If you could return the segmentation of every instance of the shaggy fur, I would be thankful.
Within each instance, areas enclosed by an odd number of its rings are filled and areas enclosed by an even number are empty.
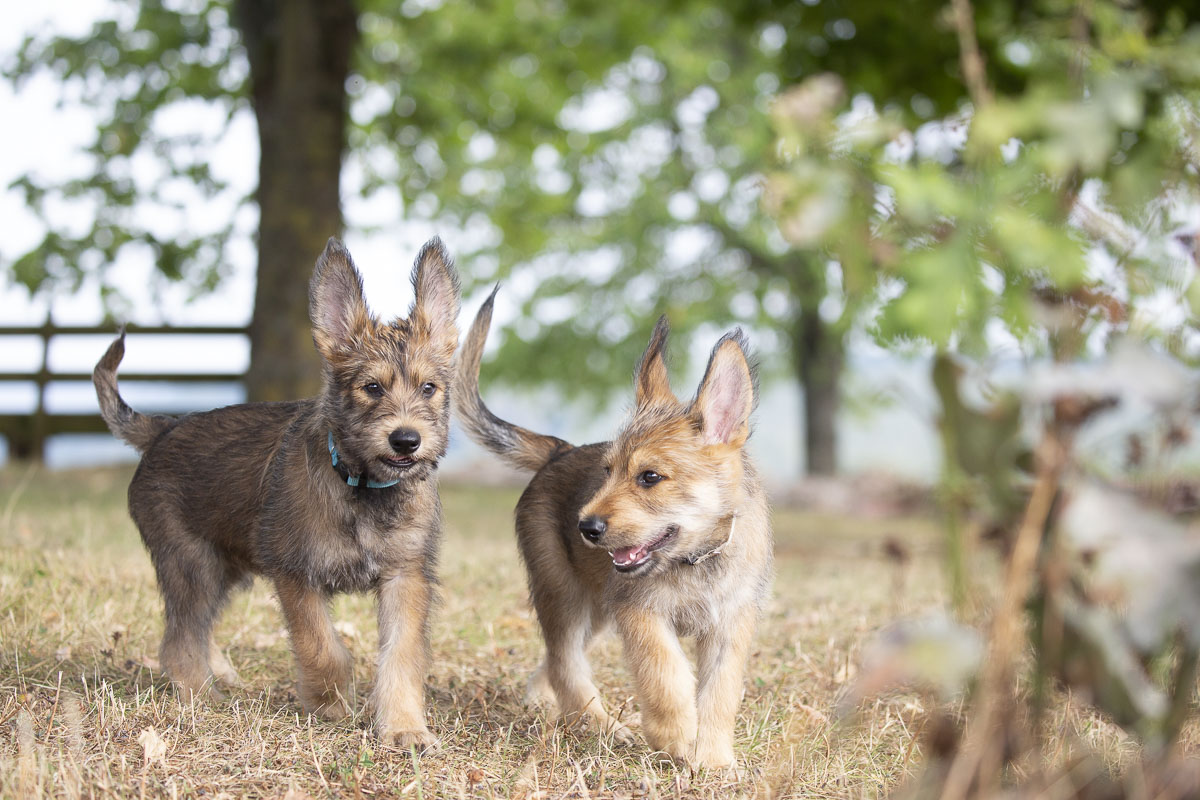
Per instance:
[[[553,699],[567,720],[589,718],[624,741],[632,740],[628,728],[607,713],[591,677],[585,651],[591,638],[611,623],[616,627],[637,686],[645,736],[652,748],[696,767],[725,767],[734,765],[733,732],[750,644],[771,579],[773,547],[765,495],[744,447],[755,400],[754,374],[740,330],[717,342],[695,399],[685,406],[670,392],[664,356],[668,330],[665,318],[660,320],[636,373],[636,408],[614,441],[577,447],[502,421],[488,411],[477,391],[480,360],[492,313],[494,291],[478,314],[460,354],[456,410],[473,439],[517,467],[537,470],[516,508],[516,533],[548,654],[530,682],[531,699]],[[696,637],[698,678],[680,645],[679,636]]]
[[[129,508],[153,562],[166,611],[160,663],[182,693],[222,698],[213,681],[236,686],[237,674],[211,638],[212,627],[233,589],[259,574],[273,581],[287,624],[299,671],[299,697],[305,710],[335,720],[349,713],[352,659],[332,626],[328,599],[335,592],[374,590],[378,600],[380,643],[378,673],[371,700],[376,735],[404,747],[434,742],[424,720],[423,684],[428,662],[428,624],[441,531],[441,509],[436,484],[436,465],[446,449],[459,291],[455,270],[441,242],[434,238],[418,255],[412,276],[416,297],[408,318],[380,324],[366,309],[360,277],[342,243],[331,239],[317,263],[309,289],[314,341],[324,363],[324,390],[318,398],[290,402],[245,404],[179,417],[139,415],[118,395],[116,373],[124,352],[124,333],[108,349],[93,374],[103,416],[114,434],[136,447],[143,456],[129,488]],[[338,468],[334,467],[329,449],[330,435],[338,451]]]

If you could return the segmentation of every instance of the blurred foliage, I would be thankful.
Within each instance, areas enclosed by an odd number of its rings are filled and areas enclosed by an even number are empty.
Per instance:
[[[774,148],[767,106],[779,87],[827,60],[857,87],[908,101],[907,79],[920,72],[930,97],[914,97],[915,107],[939,109],[961,93],[942,61],[954,51],[953,31],[888,9],[770,2],[741,4],[680,0],[662,5],[534,0],[394,4],[365,0],[359,4],[360,40],[350,81],[349,187],[368,198],[401,196],[404,218],[431,220],[453,243],[469,287],[512,275],[505,297],[518,300],[523,313],[514,336],[499,331],[498,373],[507,380],[554,383],[568,394],[603,401],[636,361],[652,319],[668,312],[678,334],[737,321],[759,327],[759,347],[792,350],[789,367],[829,398],[827,416],[836,405],[843,339],[872,283],[856,273],[843,277],[820,249],[792,249],[760,207],[761,182]],[[83,276],[104,271],[127,244],[150,243],[166,277],[186,277],[200,291],[220,278],[233,227],[210,234],[181,229],[165,236],[149,227],[139,210],[161,201],[171,180],[189,174],[207,198],[222,193],[195,142],[162,134],[160,119],[199,98],[231,115],[246,107],[247,64],[225,2],[123,2],[83,37],[35,33],[5,65],[5,75],[18,84],[46,68],[64,83],[63,95],[96,109],[102,120],[83,177],[61,184],[28,174],[16,184],[45,221],[62,202],[87,198],[95,206],[95,224],[80,236],[75,227],[53,224],[40,246],[13,264],[12,277],[33,289],[77,286]],[[941,57],[894,76],[890,63],[918,33]],[[135,181],[133,163],[165,165],[158,178]],[[813,422],[833,435],[831,415]]]
[[[432,220],[452,242],[469,287],[520,272],[506,292],[525,312],[516,337],[501,335],[500,374],[515,381],[550,381],[574,395],[591,394],[628,376],[652,319],[665,310],[681,335],[703,323],[758,322],[789,332],[797,296],[813,313],[825,293],[825,260],[791,255],[759,208],[757,183],[773,140],[765,108],[785,75],[788,35],[776,18],[795,19],[789,4],[741,7],[735,16],[718,2],[676,2],[652,9],[640,4],[530,0],[397,4],[362,0],[355,73],[346,86],[351,98],[348,164],[363,197],[399,194],[406,219]],[[6,265],[11,278],[33,290],[77,288],[84,276],[104,274],[125,246],[149,244],[165,277],[186,279],[200,292],[220,279],[235,229],[156,231],[141,212],[149,205],[170,205],[172,181],[185,178],[208,199],[227,191],[203,159],[207,143],[197,134],[167,135],[162,119],[200,99],[230,117],[247,108],[247,65],[226,1],[169,3],[118,0],[111,15],[77,38],[34,32],[4,65],[4,74],[18,87],[45,70],[62,82],[62,100],[93,108],[101,120],[80,177],[63,182],[29,173],[14,184],[50,229],[37,248]],[[94,214],[90,227],[62,224],[64,204],[74,221]],[[813,11],[813,37],[822,38],[823,17]]]
[[[1200,765],[1179,741],[1187,722],[1194,717],[1200,650],[1200,481],[1180,453],[1200,426],[1200,374],[1155,344],[1124,335],[1103,358],[1035,361],[1000,380],[994,372],[945,353],[935,359],[932,376],[942,402],[948,465],[971,490],[960,495],[963,514],[999,551],[1005,563],[1001,586],[975,585],[959,608],[959,622],[941,616],[899,623],[879,634],[841,708],[843,715],[884,691],[920,689],[931,696],[925,723],[927,762],[905,794],[912,797],[977,798],[1000,796],[1125,797],[1193,796],[1200,787]],[[1069,690],[1072,703],[1099,711],[1141,745],[1140,761],[1117,775],[1081,738],[1069,759],[1058,761],[1043,746],[1062,691]],[[964,567],[973,575],[985,574],[983,553],[972,547]],[[1084,327],[1087,317],[1077,314],[1074,325]]]
[[[668,313],[679,336],[702,326],[742,321],[782,330],[786,344],[799,297],[814,311],[825,294],[825,257],[813,268],[786,247],[758,206],[758,184],[773,142],[766,109],[784,71],[784,34],[770,5],[737,18],[721,3],[677,2],[653,10],[639,4],[565,4],[519,0],[469,10],[450,4],[399,22],[370,7],[363,15],[364,46],[374,57],[361,65],[367,101],[376,85],[387,87],[375,114],[356,118],[355,151],[362,155],[367,191],[400,185],[411,216],[427,216],[465,231],[457,246],[468,287],[512,276],[503,296],[519,302],[523,318],[512,335],[497,331],[499,379],[554,383],[570,395],[606,399],[596,388],[623,384],[657,314]]]
[[[914,793],[947,798],[996,796],[1009,783],[1019,796],[1052,786],[1061,796],[1082,796],[1101,785],[1104,765],[1048,762],[1037,746],[1052,684],[1067,687],[1145,744],[1145,770],[1105,790],[1152,795],[1175,774],[1171,748],[1194,707],[1200,644],[1200,554],[1186,515],[1198,512],[1196,476],[1179,470],[1178,450],[1196,431],[1200,394],[1193,363],[1200,354],[1200,294],[1193,226],[1197,224],[1200,114],[1200,28],[1179,5],[1121,1],[997,3],[954,0],[941,18],[958,32],[954,61],[967,95],[948,105],[938,87],[913,77],[908,99],[830,71],[808,76],[781,94],[771,110],[779,140],[763,199],[787,241],[798,250],[828,253],[852,284],[870,287],[861,320],[885,347],[934,349],[931,379],[941,403],[947,565],[956,613],[963,624],[989,612],[986,655],[974,660],[970,628],[941,619],[886,632],[849,697],[851,703],[895,684],[919,684],[946,694],[969,692],[965,734],[953,722],[949,742],[929,743],[932,758]],[[981,573],[968,533],[982,533],[998,545],[1005,562],[1004,584],[988,599],[968,578]]]
[[[972,378],[940,357],[934,369],[942,388],[945,426],[956,441],[973,440],[993,449],[990,463],[965,449],[953,454],[952,464],[974,482],[977,493],[966,509],[1007,557],[1007,573],[991,622],[987,660],[956,688],[973,687],[968,731],[954,755],[929,768],[940,777],[921,791],[939,796],[966,797],[1011,780],[1030,792],[1059,780],[1071,788],[1065,796],[1083,796],[1111,779],[1097,757],[1084,751],[1072,763],[1056,764],[1040,755],[1040,722],[1048,717],[1053,685],[1071,689],[1072,696],[1102,712],[1145,747],[1142,767],[1110,783],[1115,797],[1181,793],[1200,787],[1198,765],[1178,762],[1177,740],[1196,708],[1197,667],[1200,660],[1200,544],[1195,535],[1200,483],[1178,455],[1200,423],[1200,375],[1158,346],[1124,335],[1102,359],[1037,363],[1028,367],[985,401],[967,409],[961,397],[971,395]],[[1032,457],[1025,456],[1013,421],[1020,418],[1037,439]],[[926,635],[927,659],[937,661],[947,645]],[[1002,769],[1022,763],[1041,765],[1032,771]],[[1028,645],[1032,663],[1021,655]]]
[[[1194,262],[1172,247],[1172,211],[1196,207],[1199,159],[1194,140],[1200,121],[1200,25],[1190,24],[1180,7],[1159,16],[1139,4],[1110,2],[1072,4],[1052,0],[1025,5],[1027,21],[999,36],[989,2],[977,7],[1002,46],[987,66],[1004,78],[993,98],[990,90],[952,115],[915,126],[909,113],[859,96],[851,103],[841,76],[814,75],[782,95],[774,109],[783,163],[771,175],[766,197],[784,235],[798,247],[822,247],[836,257],[846,272],[879,273],[883,286],[873,330],[885,344],[916,340],[980,357],[994,351],[997,320],[1026,353],[1082,354],[1081,342],[1055,343],[1058,330],[1086,339],[1129,329],[1162,337],[1177,351],[1194,330],[1191,318],[1172,328],[1138,314],[1144,300],[1169,291],[1200,309]],[[1066,319],[1077,313],[1088,317],[1082,326]]]
[[[962,65],[962,25],[945,0],[897,3],[673,0],[664,4],[499,0],[485,3],[360,0],[344,186],[366,198],[399,199],[404,219],[430,221],[451,242],[469,290],[500,279],[522,317],[499,332],[494,373],[500,381],[553,383],[567,394],[605,402],[609,388],[623,384],[656,315],[667,312],[679,337],[737,323],[754,326],[757,346],[792,356],[766,368],[803,377],[807,394],[836,397],[846,334],[861,323],[891,346],[915,339],[974,354],[987,352],[995,321],[1034,349],[1053,336],[1032,298],[1057,292],[1082,301],[1098,324],[1143,297],[1184,283],[1158,245],[1171,209],[1188,201],[1195,170],[1197,35],[1180,2],[985,0],[974,5],[973,31],[988,97],[972,107]],[[162,231],[148,224],[147,204],[171,205],[180,180],[210,199],[229,195],[204,159],[207,142],[196,131],[173,135],[162,120],[198,101],[230,118],[248,108],[246,60],[226,0],[116,0],[110,17],[79,38],[35,32],[3,66],[17,86],[46,69],[63,83],[62,99],[92,107],[101,121],[80,177],[62,183],[27,174],[15,184],[41,218],[95,214],[89,227],[52,225],[38,248],[4,265],[11,278],[32,288],[75,287],[86,274],[103,275],[124,246],[151,246],[163,273],[205,291],[220,280],[236,228]],[[1118,265],[1113,283],[1091,274],[1088,249],[1099,243]]]
[[[856,286],[872,286],[872,303],[864,321],[885,347],[932,346],[939,351],[932,378],[942,406],[943,474],[941,497],[947,531],[948,565],[956,608],[968,598],[964,516],[984,503],[997,528],[1010,527],[1024,510],[1024,496],[1014,490],[1009,477],[1029,456],[1019,437],[1021,410],[1016,402],[976,411],[958,396],[959,365],[944,355],[955,352],[993,365],[1001,359],[1047,357],[1062,361],[1097,356],[1123,335],[1155,339],[1169,351],[1191,361],[1200,356],[1200,335],[1195,326],[1200,297],[1195,251],[1179,246],[1178,226],[1200,222],[1196,136],[1200,123],[1200,30],[1179,8],[1119,2],[1062,3],[1055,0],[1024,4],[1007,33],[997,26],[997,4],[976,4],[977,26],[970,20],[971,5],[958,0],[969,16],[950,18],[959,33],[961,74],[977,70],[968,101],[944,117],[921,122],[896,103],[881,105],[868,96],[849,96],[846,79],[832,73],[815,74],[781,94],[772,113],[779,136],[779,163],[766,184],[765,202],[789,243],[830,253]]]

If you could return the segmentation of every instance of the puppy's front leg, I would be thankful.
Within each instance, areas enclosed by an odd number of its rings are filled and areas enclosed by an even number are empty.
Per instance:
[[[699,668],[698,713],[698,733],[692,762],[695,767],[728,767],[736,764],[733,748],[733,731],[742,693],[744,671],[758,616],[754,609],[744,609],[734,618],[697,639],[697,652]]]
[[[302,579],[284,575],[275,578],[277,593],[286,620],[299,670],[298,694],[305,711],[333,720],[341,719],[348,714],[353,661],[333,626],[326,594],[311,587]]]
[[[378,589],[378,622],[380,649],[378,671],[372,697],[375,719],[374,727],[376,735],[385,742],[405,748],[415,745],[425,747],[437,742],[425,724],[423,682],[429,662],[428,618],[432,601],[432,582],[416,567],[382,578]]]
[[[666,619],[641,609],[619,611],[615,616],[624,645],[625,655],[634,678],[642,708],[644,734],[650,746],[669,755],[672,759],[683,761],[691,756],[697,730],[695,682],[690,665],[677,636]]]

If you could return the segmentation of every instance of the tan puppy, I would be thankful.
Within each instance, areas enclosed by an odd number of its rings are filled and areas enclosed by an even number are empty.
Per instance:
[[[632,739],[628,729],[607,713],[591,677],[585,651],[594,634],[614,623],[636,682],[646,739],[654,749],[699,768],[734,765],[733,730],[751,641],[772,574],[772,541],[766,497],[745,449],[756,383],[740,329],[717,342],[695,398],[685,406],[670,391],[664,355],[669,326],[661,318],[636,373],[636,409],[614,441],[575,447],[557,438],[537,434],[494,417],[478,395],[478,371],[493,308],[494,291],[478,314],[462,350],[457,373],[456,410],[473,439],[518,467],[536,471],[516,508],[516,533],[547,650],[545,661],[531,681],[531,695],[552,695],[567,720],[589,717],[622,740]],[[698,681],[678,637],[697,637]]]

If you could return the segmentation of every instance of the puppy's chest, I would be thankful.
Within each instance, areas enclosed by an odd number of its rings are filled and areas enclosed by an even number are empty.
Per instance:
[[[333,592],[364,591],[373,587],[382,575],[399,563],[421,559],[426,546],[427,528],[416,524],[405,514],[355,510],[348,513],[334,523],[329,535],[323,536],[310,554],[309,582]]]
[[[679,636],[698,636],[728,624],[737,611],[756,602],[751,576],[698,569],[689,566],[670,576],[663,576],[653,584],[645,586],[637,595],[626,600],[655,610],[670,620]]]

